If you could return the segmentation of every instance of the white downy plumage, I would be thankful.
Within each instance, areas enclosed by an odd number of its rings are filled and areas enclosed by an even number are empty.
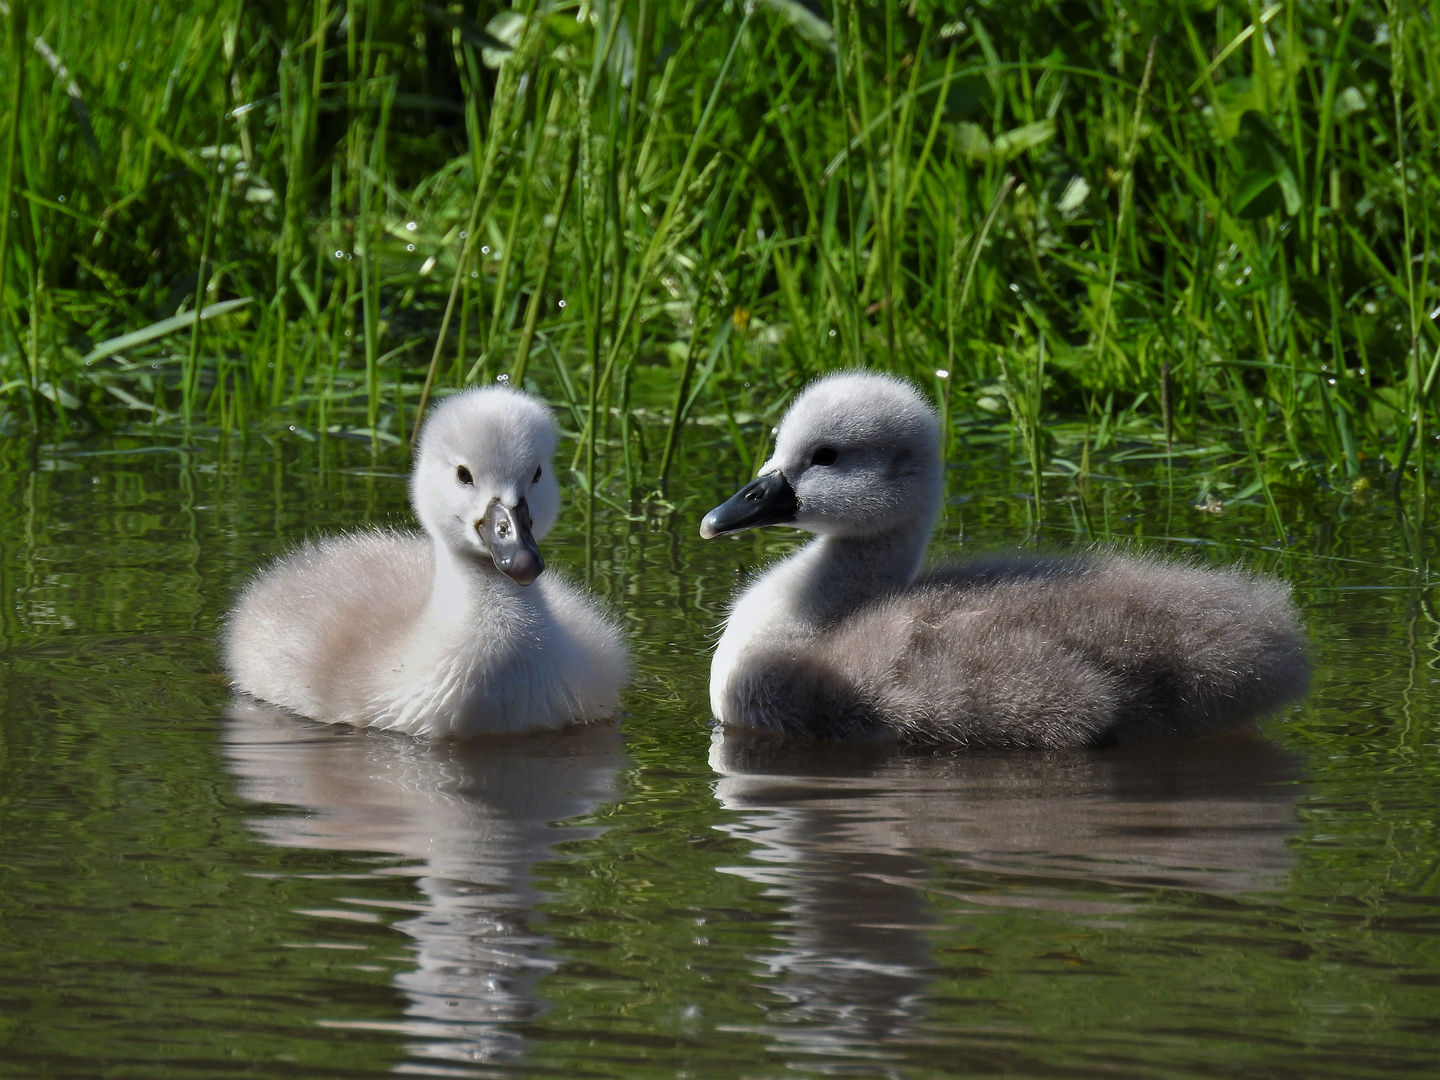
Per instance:
[[[266,569],[246,586],[227,622],[223,645],[225,665],[235,689],[312,719],[389,729],[424,736],[464,736],[551,728],[614,715],[629,666],[619,632],[583,592],[543,569],[536,543],[554,525],[560,496],[551,464],[558,432],[549,408],[524,393],[493,386],[464,392],[439,403],[425,421],[410,482],[411,501],[425,533],[370,530],[309,543]]]

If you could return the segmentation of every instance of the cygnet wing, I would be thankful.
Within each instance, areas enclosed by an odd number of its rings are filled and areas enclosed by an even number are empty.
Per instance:
[[[361,532],[310,543],[284,557],[247,585],[227,626],[224,644],[226,665],[237,688],[301,714],[323,720],[344,719],[372,695],[372,674],[384,662],[383,649],[404,638],[404,632],[424,611],[433,578],[433,550],[421,534],[375,531]]]

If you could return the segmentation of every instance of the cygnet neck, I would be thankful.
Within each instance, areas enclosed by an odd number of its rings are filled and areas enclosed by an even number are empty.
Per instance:
[[[916,506],[916,512],[885,531],[860,535],[820,535],[793,558],[792,565],[804,583],[797,597],[796,614],[816,628],[828,626],[866,603],[910,585],[921,565],[939,509],[938,492],[933,499],[926,499]]]
[[[468,608],[477,587],[509,582],[485,556],[463,551],[457,551],[438,537],[432,537],[435,569],[430,608],[437,614],[451,612],[458,616]]]

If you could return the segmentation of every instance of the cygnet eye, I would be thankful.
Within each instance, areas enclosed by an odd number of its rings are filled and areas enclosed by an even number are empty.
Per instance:
[[[833,447],[825,446],[821,446],[814,451],[811,461],[811,465],[826,466],[834,464],[838,457],[838,453]]]
[[[542,475],[542,467],[538,466],[532,479],[532,483],[538,483]]]
[[[466,485],[473,485],[473,478],[471,473],[465,465],[459,465],[456,470],[456,478],[459,483]]]

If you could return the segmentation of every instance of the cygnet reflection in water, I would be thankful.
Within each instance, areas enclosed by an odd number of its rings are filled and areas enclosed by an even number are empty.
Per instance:
[[[396,854],[415,864],[381,868],[376,873],[413,875],[423,911],[393,925],[416,940],[416,966],[395,980],[410,1001],[404,1021],[383,1027],[415,1036],[411,1051],[419,1057],[471,1062],[512,1060],[521,1052],[522,1038],[508,1026],[535,1018],[545,1007],[535,984],[556,965],[545,955],[546,940],[527,926],[538,895],[531,882],[532,865],[549,857],[556,841],[577,838],[576,829],[557,830],[555,823],[590,812],[612,798],[624,760],[619,730],[611,724],[465,743],[428,743],[398,734],[316,725],[259,704],[241,701],[230,707],[224,750],[243,797],[254,802],[301,808],[307,813],[255,817],[250,823],[266,842],[287,847]]]
[[[1175,743],[1136,743],[1101,752],[949,752],[891,744],[798,743],[720,729],[713,739],[711,759],[719,802],[741,816],[726,831],[757,846],[747,863],[729,870],[765,885],[790,913],[784,946],[767,959],[778,978],[770,988],[792,1000],[792,1014],[771,1033],[779,1040],[815,1048],[898,1037],[928,1012],[925,993],[938,965],[931,929],[940,930],[937,904],[985,927],[988,917],[1019,909],[1080,922],[1125,922],[1161,891],[1237,895],[1278,889],[1293,865],[1286,839],[1295,833],[1302,764],[1297,757],[1253,735],[1220,736]]]

